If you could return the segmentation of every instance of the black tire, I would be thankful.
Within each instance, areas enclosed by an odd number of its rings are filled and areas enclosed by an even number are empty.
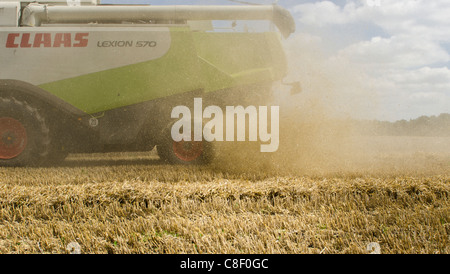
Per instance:
[[[7,98],[0,98],[0,166],[34,166],[44,164],[49,154],[50,148],[50,141],[49,128],[44,117],[37,108],[33,107],[24,101],[20,101],[12,97]]]
[[[160,141],[160,143],[157,147],[157,151],[159,156],[162,160],[171,164],[178,165],[205,165],[210,163],[214,158],[214,147],[213,143],[204,140],[200,142],[194,142],[196,141],[188,142],[176,142],[172,139],[171,134],[171,126],[168,126],[163,132]]]

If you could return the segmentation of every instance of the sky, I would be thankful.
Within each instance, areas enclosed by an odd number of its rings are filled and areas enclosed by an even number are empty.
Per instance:
[[[368,98],[367,102],[361,103],[368,109],[374,109],[365,118],[391,121],[415,119],[423,115],[432,116],[450,112],[450,0],[336,0],[332,1],[290,0],[279,0],[278,4],[288,9],[296,20],[297,30],[286,42],[290,48],[307,41],[320,50],[322,63],[330,69],[348,72],[347,78],[351,75],[363,82],[371,96],[358,96]],[[162,5],[183,4],[234,4],[229,0],[201,0],[193,1],[171,0],[102,0],[102,3],[117,3]],[[277,0],[241,0],[249,2],[263,4],[271,4]],[[352,98],[352,93],[342,92],[343,98]],[[375,97],[376,105],[372,105]],[[349,68],[343,68],[344,64]]]

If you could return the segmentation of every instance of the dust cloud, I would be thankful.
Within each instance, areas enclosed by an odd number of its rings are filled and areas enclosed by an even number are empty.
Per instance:
[[[329,57],[322,51],[319,39],[306,34],[299,34],[286,41],[284,45],[289,63],[289,73],[287,81],[301,81],[302,93],[293,95],[282,85],[275,85],[273,100],[267,104],[280,106],[280,146],[278,151],[272,154],[259,152],[259,145],[252,143],[243,143],[219,144],[217,160],[213,165],[227,171],[242,172],[273,173],[277,175],[298,174],[346,174],[351,173],[362,174],[375,173],[380,174],[422,172],[447,172],[449,155],[439,155],[437,147],[445,143],[446,149],[450,148],[449,142],[443,140],[403,137],[369,136],[361,134],[355,124],[356,120],[370,119],[376,115],[379,104],[370,80],[364,72],[340,57]]]

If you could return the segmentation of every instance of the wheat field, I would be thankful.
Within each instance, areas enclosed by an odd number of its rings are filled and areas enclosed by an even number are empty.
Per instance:
[[[319,161],[290,166],[280,161],[288,156],[258,162],[224,156],[229,161],[219,161],[207,166],[170,166],[162,163],[154,153],[119,153],[84,155],[70,155],[66,161],[55,167],[27,168],[0,168],[0,253],[70,253],[69,244],[77,243],[82,254],[109,253],[184,254],[336,254],[344,253],[363,254],[375,251],[367,247],[374,243],[379,246],[379,252],[385,254],[450,253],[450,160],[448,139],[400,139],[374,138],[351,143],[365,147],[369,142],[378,146],[371,157],[349,159],[336,157],[340,163]]]

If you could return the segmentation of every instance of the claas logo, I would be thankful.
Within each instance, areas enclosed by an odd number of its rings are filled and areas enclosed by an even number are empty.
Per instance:
[[[6,48],[42,48],[40,47],[49,48],[58,48],[63,47],[67,48],[74,47],[87,47],[88,43],[88,39],[89,33],[54,33],[56,34],[48,33],[9,33],[7,39],[6,44]]]

